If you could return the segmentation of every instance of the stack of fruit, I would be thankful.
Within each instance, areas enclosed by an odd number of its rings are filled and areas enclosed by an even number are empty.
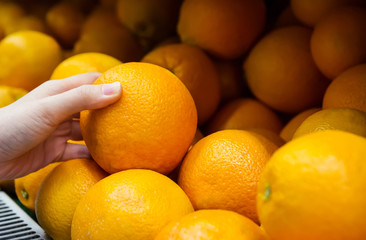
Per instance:
[[[366,10],[365,0],[278,0],[274,1],[252,0],[127,0],[71,1],[0,1],[0,108],[9,104],[49,79],[58,81],[76,74],[88,72],[103,72],[94,84],[120,82],[123,90],[121,99],[106,108],[81,112],[80,125],[84,141],[70,144],[86,144],[93,159],[76,159],[61,163],[55,163],[29,175],[15,180],[16,193],[22,203],[35,212],[39,223],[53,239],[188,239],[359,240],[366,239],[366,222],[362,220],[366,213]]]

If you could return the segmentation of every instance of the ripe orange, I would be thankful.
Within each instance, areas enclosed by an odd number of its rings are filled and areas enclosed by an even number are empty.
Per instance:
[[[366,80],[366,64],[362,64],[351,68],[339,75],[336,79],[331,82],[326,91],[323,98],[323,108],[342,107],[346,107],[355,109],[366,112]]]
[[[119,101],[103,109],[82,111],[80,121],[82,134],[91,154],[97,163],[110,174],[124,169],[137,168],[151,169],[163,173],[169,173],[179,164],[189,147],[195,134],[197,125],[197,113],[193,99],[186,87],[177,77],[168,70],[156,65],[148,63],[126,63],[117,66],[107,71],[96,80],[94,84],[104,84],[119,81],[123,89],[122,97]]]
[[[74,159],[60,164],[45,178],[39,189],[36,200],[36,216],[39,223],[44,230],[54,239],[60,239],[64,240],[71,239],[71,224],[73,215],[76,207],[79,201],[92,186],[107,175],[94,161],[86,159]]]
[[[188,153],[182,163],[179,176],[178,183],[186,193],[190,199],[195,209],[223,209],[235,211],[249,218],[258,223],[256,207],[257,183],[263,168],[272,153],[277,149],[276,145],[262,136],[251,132],[240,130],[223,130],[207,136],[194,145]]]
[[[85,25],[85,31],[83,27],[83,29],[80,37],[74,46],[73,53],[75,54],[89,52],[97,52],[106,54],[116,58],[122,62],[135,61],[139,61],[143,55],[143,48],[134,36],[129,32],[127,28],[115,22],[113,17],[108,17],[99,23],[92,26],[90,22]],[[97,13],[94,18],[100,18]],[[102,17],[103,15],[108,13],[101,13]],[[95,22],[95,20],[91,21],[91,22]]]
[[[181,7],[177,30],[182,42],[189,44],[196,45],[214,55],[221,58],[231,59],[243,56],[249,49],[263,31],[265,23],[266,8],[263,0],[243,0],[239,1],[235,0],[185,0]]]
[[[239,129],[244,130],[250,128],[262,128],[266,129],[271,130],[276,133],[279,133],[282,127],[281,121],[274,111],[273,111],[265,105],[258,101],[254,99],[248,98],[240,98],[232,101],[223,106],[209,122],[206,129],[208,133],[212,133],[220,130],[229,129]]]
[[[15,191],[18,198],[21,203],[30,210],[33,211],[35,210],[35,204],[36,196],[38,192],[40,186],[44,179],[59,163],[51,163],[45,167],[35,172],[29,174],[23,177],[15,179],[14,183],[15,185]]]
[[[110,240],[125,239],[133,240],[136,239],[153,239],[162,228],[169,222],[177,219],[193,211],[193,208],[188,198],[179,186],[167,177],[154,171],[142,169],[133,169],[123,171],[113,174],[102,180],[91,188],[82,199],[76,208],[72,223],[72,239],[106,239]]]
[[[3,107],[4,107],[10,104],[24,96],[27,92],[26,90],[19,88],[17,88],[5,86],[0,85],[0,108]]]
[[[179,9],[181,4],[181,0],[141,0],[137,1],[133,0],[118,0],[116,8],[117,14],[122,24],[126,26],[129,30],[140,38],[149,39],[155,41],[159,41],[174,34],[178,18]]]
[[[18,20],[25,15],[25,11],[18,3],[10,2],[1,2],[0,5],[0,25],[4,30],[5,35],[8,35],[13,27],[13,25],[17,24]]]
[[[290,119],[282,129],[280,133],[280,136],[287,142],[291,140],[295,131],[305,119],[314,113],[322,109],[318,108],[311,108],[309,109],[308,109],[299,113]]]
[[[334,9],[340,7],[344,5],[355,4],[359,4],[365,1],[361,0],[318,0],[313,2],[308,0],[291,0],[291,7],[295,15],[300,21],[309,26],[314,26],[325,16]]]
[[[366,9],[348,6],[339,8],[332,11],[318,22],[311,37],[311,51],[316,64],[321,72],[330,79],[334,79],[341,73],[351,67],[366,62]]]
[[[215,209],[211,209],[209,210],[199,210],[184,216],[180,219],[176,221],[173,221],[164,227],[162,231],[161,230],[154,240],[184,240],[188,239],[203,240],[232,240],[236,239],[255,240],[265,240],[267,239],[261,228],[249,219],[237,213],[231,211]]]
[[[100,72],[102,73],[109,69],[122,63],[122,62],[112,57],[105,54],[99,53],[90,52],[86,53],[78,54],[68,58],[59,64],[55,69],[52,74],[50,79],[63,79],[74,75],[79,74],[90,72]]]
[[[23,88],[29,91],[36,87],[45,81],[49,79],[53,70],[61,60],[62,54],[60,47],[54,39],[46,34],[34,31],[20,31],[9,35],[0,42],[0,67],[0,84],[14,87]]]
[[[46,15],[46,22],[48,26],[52,32],[61,42],[67,46],[72,46],[77,40],[79,38],[84,18],[83,14],[80,9],[78,9],[76,5],[70,3],[71,2],[64,2],[58,3],[52,6],[48,11]]]
[[[84,33],[98,29],[104,28],[110,26],[120,27],[121,25],[119,21],[115,12],[108,8],[100,7],[97,6],[87,17],[84,22],[82,28],[82,33]]]
[[[8,34],[19,31],[28,30],[36,31],[41,32],[46,32],[46,28],[45,24],[40,18],[30,15],[25,15],[27,16],[20,17],[15,23],[8,27]]]
[[[305,119],[300,125],[294,133],[293,138],[295,138],[314,132],[328,130],[340,130],[348,132],[365,137],[366,137],[366,112],[364,112],[349,108],[329,108],[327,109],[321,110],[314,113]]]
[[[269,106],[279,111],[287,113],[296,113],[315,106],[320,105],[323,94],[329,82],[322,75],[317,68],[312,58],[310,51],[310,44],[311,30],[300,26],[291,26],[277,29],[268,34],[262,39],[257,44],[251,51],[248,57],[244,63],[244,68],[249,87],[255,96],[260,100]]]
[[[280,148],[274,153],[265,168],[261,177],[258,189],[258,213],[262,226],[271,239],[276,240],[337,240],[341,239],[354,240],[365,239],[366,235],[365,221],[360,220],[366,215],[366,195],[364,189],[366,182],[365,176],[366,172],[366,138],[349,133],[335,130],[327,130],[302,136],[291,141]]]
[[[183,44],[173,44],[159,47],[147,54],[142,60],[143,62],[147,62],[155,64],[165,68],[169,70],[173,73],[183,82],[190,92],[196,104],[198,117],[198,124],[201,125],[210,118],[217,108],[220,101],[220,93],[219,76],[214,64],[206,54],[200,49],[196,47]]]

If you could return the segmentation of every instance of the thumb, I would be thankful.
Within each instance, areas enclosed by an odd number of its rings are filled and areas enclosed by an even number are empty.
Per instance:
[[[117,101],[121,96],[122,88],[119,81],[112,83],[108,84],[94,85],[83,85],[78,87],[59,94],[42,99],[43,103],[44,110],[51,116],[54,123],[57,124],[74,114],[84,110],[96,109],[105,107]]]

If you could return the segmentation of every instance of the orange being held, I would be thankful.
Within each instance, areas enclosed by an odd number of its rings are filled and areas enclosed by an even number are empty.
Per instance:
[[[157,48],[143,57],[142,61],[152,63],[168,69],[173,73],[183,82],[190,92],[195,102],[198,116],[198,124],[201,125],[209,119],[216,110],[220,101],[220,91],[219,74],[214,64],[208,56],[202,50],[197,47],[191,46],[184,44],[172,44]]]
[[[23,177],[15,179],[14,181],[16,194],[20,202],[26,207],[30,210],[33,211],[35,210],[35,204],[36,198],[39,188],[41,184],[45,178],[59,163],[51,163],[45,167],[35,172],[29,174]]]
[[[249,219],[235,212],[226,210],[216,209],[209,209],[205,210],[199,210],[188,214],[176,221],[173,221],[164,227],[155,238],[155,240],[184,240],[188,239],[203,240],[231,240],[235,239],[256,240],[266,240],[267,238],[263,231],[259,226]]]
[[[72,239],[77,239],[81,240],[86,239],[93,240],[105,239],[112,240],[127,239],[131,240],[144,239],[153,239],[163,227],[171,221],[178,219],[189,213],[193,212],[193,208],[187,196],[179,186],[167,177],[154,171],[143,169],[130,169],[113,174],[100,181],[91,188],[82,199],[78,205],[73,216],[71,234],[72,232]]]
[[[20,31],[9,35],[0,41],[0,65],[2,66],[0,69],[0,84],[14,87],[23,88],[29,91],[41,84],[49,79],[55,67],[61,62],[62,56],[61,48],[55,39],[50,36],[40,32],[32,31]]]
[[[88,52],[90,53],[85,53],[77,54],[66,59],[59,64],[54,70],[52,74],[50,79],[63,79],[75,75],[90,72],[98,72],[102,73],[109,69],[122,63],[122,62],[113,57],[105,54],[93,52]]]
[[[320,105],[325,90],[329,82],[320,72],[317,68],[310,52],[310,40],[312,32],[310,29],[299,26],[291,26],[276,29],[270,32],[259,41],[253,48],[244,62],[244,69],[249,88],[258,99],[272,108],[281,112],[294,114],[309,108]]]
[[[262,226],[270,239],[277,240],[337,240],[341,239],[354,240],[366,239],[366,223],[361,220],[366,213],[366,195],[364,190],[366,169],[365,157],[366,153],[366,138],[348,132],[333,130],[327,130],[319,132],[308,134],[292,140],[277,150],[268,162],[262,173],[258,188],[257,206],[259,218]]]
[[[257,184],[260,175],[264,166],[271,155],[278,147],[266,138],[256,133],[242,130],[222,130],[209,135],[197,142],[187,154],[182,163],[180,170],[178,182],[190,199],[195,209],[221,209],[232,210],[245,216],[258,223],[256,207]]]
[[[237,58],[243,56],[255,42],[262,32],[265,24],[266,8],[263,0],[228,0],[224,1],[220,0],[185,0],[181,6],[179,19],[177,29],[179,35],[183,43],[195,45],[220,58],[231,59]]]
[[[311,39],[311,52],[315,62],[320,71],[329,79],[333,79],[349,68],[359,64],[365,63],[366,59],[366,8],[350,6],[346,6],[344,7],[336,8],[319,21],[315,27]]]
[[[262,128],[266,129],[279,133],[282,127],[282,123],[280,119],[275,112],[265,105],[259,101],[255,99],[249,98],[238,98],[240,99],[235,99],[227,103],[219,109],[219,110],[211,119],[207,125],[206,130],[209,134],[220,130],[229,129],[239,129],[244,130],[250,128]]]
[[[122,96],[119,101],[103,109],[82,111],[80,121],[82,135],[91,154],[97,163],[108,172],[112,173],[131,168],[140,168],[151,169],[163,173],[168,173],[176,167],[185,155],[194,137],[197,126],[197,111],[192,96],[182,82],[169,70],[153,64],[139,62],[141,63],[124,63],[108,70],[96,80],[94,84],[104,84],[119,81],[122,87]]]
[[[340,74],[336,79],[334,79],[328,87],[324,95],[323,100],[323,108],[342,107],[346,107],[355,109],[366,112],[366,64],[360,64],[349,69]]]
[[[71,239],[71,224],[73,215],[76,207],[79,201],[92,186],[100,180],[109,175],[101,169],[93,160],[83,159],[74,159],[62,163],[55,167],[51,173],[45,178],[40,187],[36,199],[36,208],[35,210],[37,219],[40,225],[46,232],[50,236],[54,239],[60,239],[64,240]]]

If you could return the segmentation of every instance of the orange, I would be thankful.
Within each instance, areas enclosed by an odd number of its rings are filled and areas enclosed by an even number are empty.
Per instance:
[[[15,188],[16,194],[20,202],[26,207],[30,210],[33,211],[35,210],[35,204],[36,196],[38,192],[40,186],[44,179],[59,163],[51,163],[45,167],[35,172],[29,174],[23,177],[15,179],[14,184],[15,182]]]
[[[35,210],[37,219],[42,228],[54,239],[60,239],[64,240],[71,239],[71,224],[73,215],[76,207],[79,201],[92,186],[107,175],[94,161],[86,159],[74,159],[60,164],[45,178],[39,189],[36,200],[36,208]]]
[[[83,12],[74,5],[70,3],[65,2],[61,2],[54,5],[48,11],[46,15],[46,20],[47,24],[52,32],[61,42],[67,46],[72,46],[76,42],[79,37],[84,19]]]
[[[46,32],[46,27],[43,21],[39,18],[34,16],[28,15],[26,16],[24,16],[18,19],[13,25],[9,26],[8,30],[8,34],[19,31],[26,30],[30,30],[42,32]]]
[[[149,40],[158,41],[162,40],[167,37],[174,35],[176,26],[178,19],[179,9],[181,4],[181,0],[141,0],[137,1],[133,0],[118,0],[116,8],[117,14],[122,24],[126,26],[129,30],[140,38],[149,39]]]
[[[3,27],[0,25],[0,40],[4,38],[5,34]]]
[[[224,1],[220,0],[185,0],[181,7],[177,30],[182,42],[189,44],[196,45],[214,55],[220,58],[232,59],[240,57],[244,55],[254,43],[262,32],[265,24],[266,7],[262,0],[228,0]]]
[[[25,15],[25,11],[24,10],[19,4],[11,2],[1,2],[0,5],[0,26],[4,29],[5,35],[8,35],[13,27],[14,23],[15,25],[19,19]]]
[[[118,27],[122,26],[121,25],[119,21],[115,12],[110,9],[101,7],[96,7],[87,17],[83,23],[82,28],[82,33],[85,34],[86,32],[93,31],[110,26],[111,25]]]
[[[221,93],[221,103],[225,103],[236,98],[242,97],[247,91],[247,87],[245,82],[241,65],[241,60],[230,60],[214,59],[214,63],[217,69],[219,74],[219,78]]]
[[[346,107],[355,109],[366,112],[366,80],[366,64],[362,64],[351,68],[339,75],[336,79],[331,82],[326,91],[323,98],[323,108],[342,107]]]
[[[349,108],[330,108],[315,112],[304,120],[297,129],[294,134],[293,138],[301,137],[300,136],[314,132],[328,130],[340,130],[366,137],[366,112],[364,112]]]
[[[93,18],[89,19],[83,29],[80,37],[74,46],[73,53],[75,54],[89,52],[97,52],[106,54],[116,58],[122,62],[139,61],[143,55],[143,48],[137,40],[136,37],[131,34],[126,27],[116,23],[113,16],[109,17],[95,25],[91,24],[107,14],[107,12],[104,13],[96,13]]]
[[[210,209],[208,210],[199,210],[186,215],[177,221],[174,221],[165,226],[161,232],[157,236],[154,240],[184,240],[188,239],[203,240],[232,240],[236,239],[249,240],[265,240],[267,239],[264,233],[259,226],[247,218],[237,213],[231,211],[216,209]]]
[[[309,26],[314,26],[325,16],[331,11],[336,8],[349,4],[359,4],[363,2],[363,0],[319,0],[315,1],[303,0],[291,0],[291,7],[295,15],[300,21]]]
[[[100,72],[102,73],[109,69],[122,63],[122,62],[112,57],[105,54],[99,53],[89,52],[91,53],[84,53],[75,55],[70,57],[66,59],[57,66],[53,72],[50,79],[63,79],[75,75],[90,72]]]
[[[123,89],[122,97],[119,101],[105,108],[96,110],[89,110],[81,112],[80,122],[82,135],[91,154],[97,163],[108,172],[112,173],[131,168],[140,168],[151,169],[163,173],[168,173],[176,167],[185,155],[194,137],[197,126],[197,113],[193,99],[188,90],[176,76],[168,70],[150,63],[124,63],[107,71],[96,80],[94,84],[104,84],[119,81]]]
[[[264,137],[255,133],[241,130],[224,130],[212,134],[205,137],[193,146],[184,159],[181,167],[178,182],[190,199],[195,209],[222,209],[231,210],[241,214],[249,218],[258,223],[256,207],[257,183],[260,175],[264,166],[271,155],[278,147],[273,143]]]
[[[259,183],[257,201],[259,218],[264,229],[271,239],[276,240],[337,240],[341,239],[354,240],[365,239],[366,235],[365,221],[360,220],[366,215],[366,195],[364,189],[366,182],[365,176],[366,172],[366,138],[346,132],[334,130],[327,130],[302,136],[291,141],[280,148],[275,152],[265,167]]]
[[[280,119],[275,112],[262,103],[257,100],[249,98],[242,98],[233,100],[222,107],[210,121],[208,124],[206,129],[208,133],[212,133],[220,130],[229,129],[239,129],[244,130],[250,128],[262,128],[266,129],[271,130],[276,133],[279,133],[282,127],[282,124]]]
[[[19,88],[10,87],[6,86],[0,85],[0,108],[3,107],[4,107],[14,102],[24,96],[27,92],[26,90]]]
[[[0,42],[0,67],[0,84],[14,87],[23,88],[28,91],[31,90],[50,78],[52,72],[57,65],[61,61],[62,53],[59,45],[53,38],[43,33],[32,31],[20,31],[9,35]]]
[[[366,9],[348,6],[346,7],[338,8],[332,11],[319,21],[315,28],[311,38],[311,51],[316,64],[321,72],[330,79],[334,79],[341,73],[351,67],[366,62]]]
[[[76,208],[72,223],[72,239],[106,239],[110,240],[125,239],[133,240],[136,239],[153,239],[162,228],[169,222],[177,219],[193,211],[193,208],[188,198],[179,186],[167,177],[154,171],[142,169],[131,169],[116,173],[102,180],[91,188],[82,199]]]
[[[145,56],[141,61],[152,63],[163,67],[169,70],[173,73],[183,82],[190,92],[196,104],[198,117],[198,124],[201,125],[209,119],[215,111],[220,101],[220,93],[219,76],[214,64],[206,54],[200,49],[196,47],[183,44],[173,44],[160,47],[152,51]]]
[[[249,54],[248,58],[244,61],[244,69],[249,87],[254,95],[260,100],[272,108],[285,113],[296,113],[320,104],[328,82],[322,75],[317,68],[312,58],[310,51],[310,44],[311,30],[300,26],[291,26],[277,29],[269,33],[256,44]]]
[[[310,108],[299,113],[291,118],[282,129],[280,133],[281,138],[285,140],[287,142],[291,140],[295,131],[305,119],[314,113],[322,109],[318,108]]]

